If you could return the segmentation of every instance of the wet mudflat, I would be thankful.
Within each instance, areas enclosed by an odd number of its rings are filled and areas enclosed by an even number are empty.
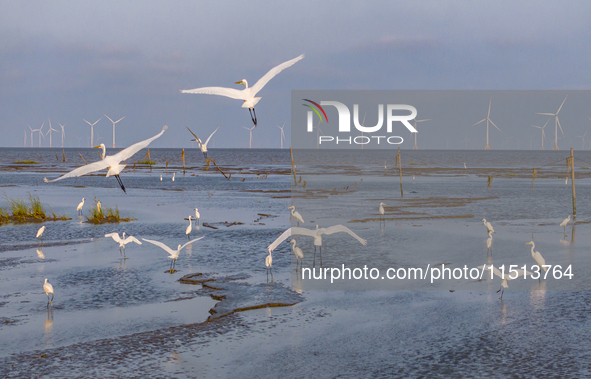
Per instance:
[[[158,180],[163,170],[131,170],[125,178],[128,196],[102,177],[80,178],[78,182],[44,186],[41,172],[0,172],[3,193],[10,198],[32,192],[59,213],[68,213],[73,220],[48,223],[42,247],[33,237],[40,224],[11,224],[0,227],[0,376],[7,377],[197,377],[499,377],[583,377],[589,375],[591,297],[585,287],[589,273],[588,253],[591,249],[589,204],[580,199],[578,223],[563,230],[557,225],[570,211],[570,190],[561,178],[541,178],[532,192],[531,179],[514,177],[496,178],[491,192],[478,172],[446,176],[429,175],[405,176],[405,198],[399,198],[399,183],[376,168],[356,167],[354,175],[338,167],[328,175],[305,174],[306,164],[298,162],[304,180],[294,188],[292,176],[276,174],[260,179],[260,162],[247,160],[230,181],[209,172]],[[273,251],[273,282],[268,282],[265,267],[266,247],[290,225],[287,207],[293,203],[305,218],[307,228],[343,223],[369,241],[364,247],[342,233],[324,238],[322,258],[324,267],[371,265],[380,268],[405,268],[444,263],[449,267],[533,263],[526,241],[534,240],[549,263],[576,264],[574,286],[559,286],[555,280],[512,280],[501,301],[498,293],[500,279],[436,284],[408,282],[382,288],[374,282],[352,283],[350,287],[312,285],[297,276],[288,241]],[[206,237],[183,250],[171,275],[167,253],[155,246],[129,244],[126,249],[127,260],[121,258],[118,245],[103,235],[115,231],[161,241],[173,248],[188,241],[184,231],[195,206],[201,211],[200,227],[192,229],[191,238]],[[80,197],[94,198],[138,220],[114,225],[90,225],[74,213]],[[493,221],[496,230],[492,255],[487,253],[483,217]],[[311,238],[295,237],[304,252],[304,267],[311,267],[314,248]],[[41,285],[46,276],[55,287],[54,307],[48,310]],[[589,178],[577,180],[578,199],[591,197]],[[378,201],[386,202],[385,226],[379,227]]]

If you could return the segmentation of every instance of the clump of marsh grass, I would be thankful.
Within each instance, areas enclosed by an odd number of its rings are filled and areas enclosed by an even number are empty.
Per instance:
[[[137,164],[151,165],[155,165],[157,162],[149,160],[145,160],[143,161],[138,161]]]
[[[54,211],[51,209],[52,216],[48,218],[45,209],[38,196],[34,196],[29,193],[29,199],[30,205],[26,203],[24,199],[10,199],[5,195],[8,205],[6,208],[0,208],[0,222],[14,221],[15,222],[36,222],[49,221],[66,220],[69,218],[65,215],[61,216],[56,215]]]
[[[39,164],[38,162],[31,160],[17,160],[13,162],[15,163],[13,164]]]
[[[99,201],[95,196],[94,202],[94,206],[89,209],[90,217],[86,217],[87,222],[95,224],[109,223],[128,222],[134,220],[133,214],[131,218],[121,218],[117,205],[113,208],[101,205],[99,206]]]

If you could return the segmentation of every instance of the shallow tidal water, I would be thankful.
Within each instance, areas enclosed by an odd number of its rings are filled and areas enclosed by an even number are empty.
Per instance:
[[[233,173],[229,182],[213,167],[206,171],[201,154],[187,149],[187,173],[183,175],[179,149],[152,149],[151,158],[159,163],[151,169],[130,163],[121,175],[128,194],[119,189],[115,179],[96,175],[45,184],[42,177],[53,178],[83,163],[78,152],[91,162],[97,150],[65,149],[66,163],[61,162],[61,152],[48,149],[0,149],[0,208],[10,199],[36,195],[57,214],[67,214],[72,220],[47,222],[42,245],[34,238],[40,224],[7,224],[0,227],[0,371],[2,377],[121,377],[405,377],[583,377],[589,375],[591,297],[589,291],[591,236],[591,179],[584,168],[591,154],[577,151],[577,222],[564,229],[557,225],[572,211],[571,188],[564,185],[565,169],[561,162],[569,152],[492,152],[487,160],[477,151],[403,151],[404,198],[400,198],[399,172],[392,169],[394,152],[366,151],[358,155],[294,150],[296,169],[302,181],[294,187],[289,150],[212,150],[210,154],[227,174]],[[450,268],[488,264],[533,265],[527,242],[533,239],[548,263],[575,266],[573,280],[513,280],[499,301],[500,279],[440,281],[346,281],[338,284],[301,280],[287,240],[273,252],[273,281],[303,294],[304,301],[292,306],[247,310],[209,321],[209,311],[219,301],[204,293],[202,286],[179,283],[181,276],[197,272],[220,276],[244,274],[243,284],[255,285],[268,283],[264,262],[269,244],[291,225],[288,207],[294,203],[310,228],[344,224],[369,242],[365,247],[342,232],[323,238],[322,263],[324,267],[359,266],[407,268],[443,264]],[[129,244],[123,260],[117,244],[103,235],[114,231],[161,241],[172,247],[186,242],[185,229],[196,206],[202,214],[198,230],[193,227],[191,238],[205,237],[182,252],[171,275],[168,255],[156,246]],[[74,209],[82,197],[86,198],[85,210],[95,198],[135,220],[129,223],[90,225]],[[304,267],[311,267],[315,249],[310,237],[295,237],[304,254]],[[481,218],[492,221],[496,231],[491,255],[485,245],[487,235]],[[47,277],[56,290],[53,308],[49,307],[41,285]],[[376,209],[381,200],[387,204],[383,227]],[[540,176],[532,190],[530,170],[539,166]],[[486,188],[487,175],[494,172],[493,190]],[[14,164],[27,159],[40,161],[38,165]]]

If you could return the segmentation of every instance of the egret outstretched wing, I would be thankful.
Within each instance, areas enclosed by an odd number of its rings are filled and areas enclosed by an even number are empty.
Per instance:
[[[55,179],[51,180],[44,178],[44,182],[48,183],[57,181],[62,179],[81,176],[97,171],[105,169],[110,166],[109,162],[104,162],[106,161],[102,160],[83,166],[79,167]]]
[[[150,143],[161,136],[168,127],[165,125],[162,129],[160,133],[148,139],[141,141],[130,146],[116,154],[110,157],[112,159],[118,163],[124,161],[128,159],[142,149],[147,147]]]
[[[148,242],[161,248],[164,250],[172,257],[176,256],[178,253],[177,251],[173,250],[163,243],[159,241],[151,240],[143,238],[142,239],[142,240]]]
[[[105,237],[111,237],[116,243],[120,243],[121,242],[121,238],[120,238],[118,233],[114,232],[112,233],[106,234]]]
[[[181,93],[199,94],[218,95],[227,97],[235,99],[245,100],[248,98],[247,94],[245,90],[240,90],[231,88],[221,87],[204,87],[188,90],[181,90]]]
[[[316,230],[312,230],[304,228],[296,227],[291,227],[282,233],[272,244],[268,246],[268,250],[272,251],[278,247],[279,245],[293,234],[298,235],[304,235],[313,237],[316,236]]]
[[[261,78],[249,89],[250,93],[253,97],[275,76],[285,69],[291,66],[300,60],[304,58],[304,54],[303,54],[293,59],[288,61],[287,61],[273,68],[268,72]]]
[[[188,245],[200,240],[201,239],[205,237],[203,236],[198,238],[197,238],[190,241],[186,243],[179,248],[179,252]]]
[[[123,243],[126,244],[133,242],[137,244],[142,245],[142,243],[137,239],[133,236],[129,236],[123,240]]]
[[[207,145],[209,142],[209,141],[212,137],[217,131],[221,126],[221,124],[214,132],[210,134],[210,135],[206,141],[204,145],[207,146]]]
[[[335,233],[344,232],[355,238],[357,240],[363,245],[365,246],[368,242],[366,240],[360,237],[350,229],[343,225],[337,225],[326,228],[319,229],[321,230],[324,229],[322,233],[323,234],[330,235]]]
[[[201,140],[197,137],[195,133],[194,133],[187,127],[186,127],[193,136],[195,137],[196,141],[200,142],[201,144]]]

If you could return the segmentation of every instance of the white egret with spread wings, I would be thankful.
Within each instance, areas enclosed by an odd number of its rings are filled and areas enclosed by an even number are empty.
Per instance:
[[[242,108],[248,108],[253,122],[256,127],[257,123],[257,119],[254,107],[260,101],[261,97],[255,97],[258,92],[275,76],[285,69],[291,66],[300,60],[304,58],[304,54],[285,62],[273,68],[268,72],[251,87],[248,87],[248,83],[246,79],[234,83],[246,86],[243,90],[223,87],[205,87],[188,90],[181,90],[181,93],[199,94],[218,95],[240,100],[243,100]]]
[[[99,170],[108,169],[106,177],[115,176],[122,190],[126,193],[126,191],[119,174],[126,166],[125,164],[121,164],[120,162],[125,161],[147,146],[153,141],[161,136],[168,127],[164,126],[160,133],[150,138],[132,145],[129,147],[113,155],[106,156],[106,148],[104,144],[94,147],[102,149],[101,160],[75,169],[53,180],[44,179],[45,183],[53,182],[64,179],[69,178],[82,176]]]
[[[115,242],[119,244],[120,250],[120,254],[124,255],[124,259],[126,259],[125,252],[125,245],[129,243],[133,242],[137,244],[142,245],[142,243],[134,237],[130,235],[126,238],[126,234],[127,233],[123,232],[121,238],[117,232],[114,232],[112,233],[106,234],[105,237],[111,237]]]
[[[198,142],[199,146],[199,147],[204,156],[206,160],[208,159],[207,154],[208,150],[207,149],[207,145],[212,137],[217,131],[221,126],[220,126],[214,130],[209,136],[205,142],[204,144],[201,139],[197,137],[195,133],[194,133],[187,127],[186,127],[189,131],[195,138],[190,141],[194,141]]]
[[[204,236],[197,238],[188,242],[183,245],[178,245],[176,250],[172,249],[163,243],[158,241],[142,238],[143,241],[150,243],[161,248],[167,252],[171,261],[171,265],[170,272],[173,273],[174,271],[174,267],[176,264],[176,260],[177,260],[181,250],[190,244],[191,244],[204,238]],[[172,265],[174,261],[174,266]]]
[[[281,234],[272,244],[268,246],[268,251],[273,251],[280,244],[292,235],[300,235],[309,236],[314,238],[314,245],[315,249],[314,254],[314,266],[315,264],[315,257],[317,248],[318,248],[321,260],[322,235],[329,235],[337,233],[344,232],[353,237],[363,245],[367,244],[366,240],[360,237],[350,229],[343,225],[339,224],[326,228],[319,228],[318,224],[315,229],[310,229],[298,227],[291,227]]]

